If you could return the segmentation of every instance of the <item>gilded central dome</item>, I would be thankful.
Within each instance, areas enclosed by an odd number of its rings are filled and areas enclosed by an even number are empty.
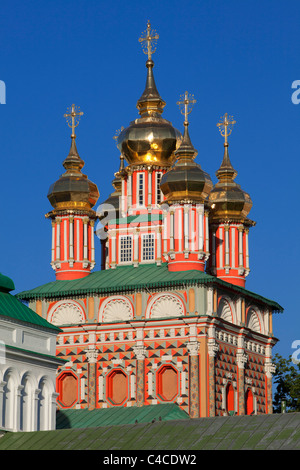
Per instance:
[[[146,63],[147,71],[147,76],[145,89],[137,104],[137,108],[139,111],[140,117],[131,122],[129,126],[121,131],[118,137],[117,144],[118,148],[127,161],[129,165],[138,165],[149,164],[170,167],[175,160],[175,155],[174,153],[181,143],[182,137],[180,132],[172,126],[172,123],[161,117],[165,103],[158,92],[155,82],[153,72],[154,63],[151,57],[154,50],[148,48],[146,52],[148,53],[148,59]],[[150,41],[155,37],[148,22],[146,41]]]

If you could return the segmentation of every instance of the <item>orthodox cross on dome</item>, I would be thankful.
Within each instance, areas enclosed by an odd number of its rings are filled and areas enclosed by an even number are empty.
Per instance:
[[[143,32],[141,37],[139,38],[139,42],[141,43],[143,50],[144,53],[148,55],[148,60],[152,60],[152,55],[156,50],[156,46],[158,38],[159,40],[159,36],[156,31],[157,30],[151,29],[151,25],[149,20],[147,26],[147,30]]]
[[[185,94],[180,96],[180,101],[177,102],[178,107],[179,106],[181,114],[183,114],[185,117],[185,123],[188,123],[188,115],[191,113],[193,106],[196,102],[195,98],[194,100],[194,95],[188,94],[187,90],[185,93]]]
[[[77,137],[75,135],[75,129],[78,125],[80,120],[80,118],[84,113],[80,111],[79,107],[72,104],[72,106],[67,109],[67,113],[63,115],[66,119],[68,126],[72,129],[72,133],[71,137],[73,138]]]
[[[221,134],[224,138],[225,140],[224,145],[228,146],[228,136],[231,134],[234,124],[237,122],[233,120],[233,116],[228,116],[228,114],[226,112],[222,118],[221,116],[219,123],[217,123],[217,125]]]

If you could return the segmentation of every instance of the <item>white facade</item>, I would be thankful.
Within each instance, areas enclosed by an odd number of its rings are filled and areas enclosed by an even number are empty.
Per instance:
[[[61,362],[55,357],[56,349],[56,338],[58,331],[19,321],[9,318],[0,316],[0,429],[12,431],[54,430],[56,426],[56,398],[55,385],[57,365]]]

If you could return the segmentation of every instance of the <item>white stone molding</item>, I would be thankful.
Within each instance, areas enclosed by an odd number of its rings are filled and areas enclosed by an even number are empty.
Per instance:
[[[133,319],[134,312],[133,311],[133,307],[130,301],[124,296],[113,296],[106,299],[102,304],[100,308],[99,315],[99,321],[103,322],[124,321]]]
[[[208,355],[211,357],[215,357],[217,353],[219,350],[219,344],[213,339],[209,339],[208,342]]]
[[[198,355],[199,347],[199,343],[196,341],[191,341],[187,343],[187,348],[190,356],[194,356]]]
[[[276,371],[276,365],[272,363],[270,359],[267,359],[264,366],[266,376],[268,377],[266,378],[272,378],[272,376]]]
[[[52,308],[48,314],[47,320],[51,323],[57,326],[64,325],[85,323],[86,318],[84,310],[77,302],[70,300],[64,300],[56,303]]]
[[[257,308],[253,307],[249,307],[247,311],[246,322],[246,326],[253,331],[260,333],[263,333],[263,320],[260,312]]]
[[[92,349],[87,349],[85,352],[89,363],[96,363],[97,361],[98,354],[98,350],[95,348],[90,348]]]
[[[236,317],[235,310],[234,306],[232,302],[228,297],[224,296],[223,296],[218,303],[217,314],[220,318],[231,323],[236,323]]]
[[[178,296],[173,294],[168,293],[166,294],[158,294],[152,298],[148,305],[146,312],[146,318],[152,318],[173,317],[184,316],[185,312],[185,308],[182,300]]]
[[[236,361],[239,368],[243,369],[248,360],[248,357],[246,353],[242,350],[238,350],[236,356]]]
[[[146,350],[144,346],[142,345],[138,345],[133,347],[133,350],[137,360],[144,360],[146,356]]]

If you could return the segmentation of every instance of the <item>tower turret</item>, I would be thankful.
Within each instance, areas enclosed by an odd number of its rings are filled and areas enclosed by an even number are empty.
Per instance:
[[[249,228],[256,223],[246,217],[252,208],[252,202],[248,193],[243,190],[234,180],[237,174],[230,161],[228,149],[228,138],[236,121],[226,113],[217,125],[221,134],[224,138],[224,154],[222,163],[216,174],[219,181],[214,186],[209,196],[210,216],[211,255],[208,265],[208,272],[217,276],[226,281],[236,285],[245,286],[245,278],[249,273],[249,253],[248,238]]]
[[[209,175],[202,170],[201,166],[194,161],[197,152],[192,145],[188,130],[188,117],[195,102],[194,97],[186,92],[178,103],[185,118],[184,123],[184,134],[182,142],[175,154],[177,160],[173,167],[162,177],[161,188],[170,209],[165,213],[164,228],[164,253],[168,260],[169,271],[178,271],[194,269],[205,271],[205,262],[209,255],[208,213],[205,209],[205,202],[212,187],[212,182]]]
[[[70,151],[63,163],[65,171],[57,181],[50,186],[47,197],[54,209],[45,216],[52,220],[52,249],[51,264],[56,274],[56,279],[74,279],[83,277],[89,274],[95,264],[94,233],[94,225],[97,218],[96,212],[92,208],[96,203],[99,197],[98,187],[81,172],[85,162],[80,157],[77,150],[75,130],[83,113],[73,104],[68,113],[64,115],[68,124],[72,129]]]

